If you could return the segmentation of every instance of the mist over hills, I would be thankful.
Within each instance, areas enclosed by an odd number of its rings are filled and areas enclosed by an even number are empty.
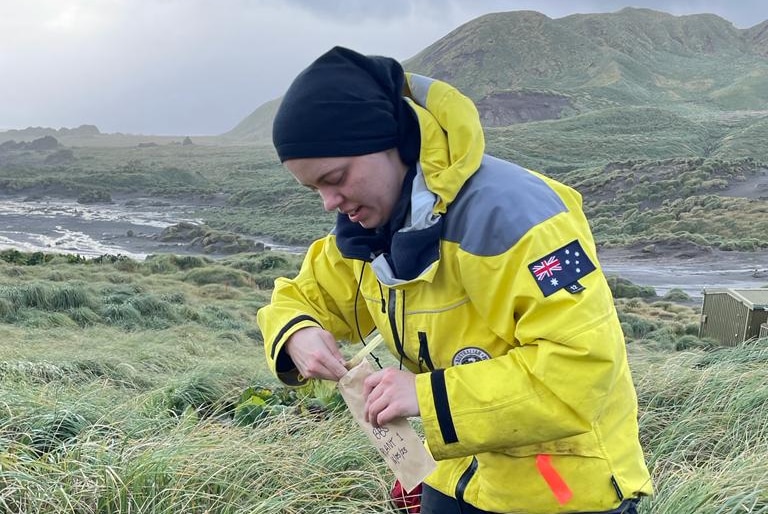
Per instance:
[[[741,116],[764,116],[768,100],[768,20],[749,29],[739,29],[723,18],[710,14],[676,16],[647,9],[626,8],[613,14],[580,14],[554,19],[534,11],[518,11],[489,14],[462,25],[403,63],[407,70],[446,81],[456,86],[476,102],[486,128],[502,127],[525,122],[562,119],[603,109],[640,106],[665,109],[688,117],[729,117],[735,111]],[[278,100],[260,107],[224,136],[257,139],[267,137]]]

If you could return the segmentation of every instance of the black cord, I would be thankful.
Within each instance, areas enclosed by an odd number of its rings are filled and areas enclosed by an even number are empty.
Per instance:
[[[354,300],[354,314],[356,330],[359,337],[364,347],[366,344],[365,339],[361,331],[359,322],[358,311],[357,304],[358,306],[358,298],[360,294],[362,282],[366,266],[366,262],[363,261],[360,276],[358,282]],[[380,369],[384,369],[378,357],[372,352],[370,354],[379,368]]]
[[[406,315],[405,317],[406,310],[405,289],[402,292],[402,305],[401,328],[401,334],[400,339],[403,346],[403,350],[400,355],[399,365],[399,369],[402,370],[403,368],[403,360],[405,352],[404,348],[405,346],[405,323]]]

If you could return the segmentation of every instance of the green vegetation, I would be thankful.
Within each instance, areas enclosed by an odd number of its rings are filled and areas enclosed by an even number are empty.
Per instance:
[[[656,498],[641,512],[656,513],[768,513],[768,471],[766,464],[768,445],[766,400],[768,389],[764,371],[768,354],[768,339],[752,345],[706,352],[690,350],[660,357],[635,346],[631,352],[641,408],[640,425],[641,437],[648,452],[648,461],[655,476]]]
[[[268,299],[272,276],[296,274],[299,256],[266,252],[213,261],[199,257],[158,256],[141,263],[124,259],[85,260],[68,256],[43,256],[6,252],[0,262],[0,389],[0,504],[3,511],[35,513],[86,512],[311,512],[318,504],[371,512],[384,504],[385,475],[375,451],[361,451],[365,440],[352,419],[339,411],[338,393],[313,387],[287,391],[268,376],[254,314]]]
[[[633,244],[661,242],[684,242],[696,247],[715,247],[725,250],[751,251],[768,248],[765,234],[768,229],[768,196],[762,197],[758,185],[768,182],[768,170],[747,159],[740,161],[727,161],[696,159],[669,159],[664,161],[629,161],[613,163],[602,167],[565,173],[562,179],[576,188],[585,198],[585,208],[597,240],[608,246],[623,246]],[[730,187],[738,187],[745,184],[743,197],[724,196]]]
[[[118,257],[89,260],[73,257],[5,252],[0,263],[0,507],[7,511],[45,514],[143,512],[258,513],[394,512],[386,501],[392,475],[327,382],[296,389],[283,388],[268,374],[253,313],[269,299],[272,277],[296,273],[300,257],[276,252],[242,255],[216,261],[201,257],[156,256],[142,263]],[[657,497],[642,504],[643,514],[768,512],[768,452],[765,365],[768,360],[768,340],[734,348],[721,348],[696,336],[698,309],[669,299],[641,298],[646,289],[616,277],[611,280],[628,297],[616,299],[639,394],[641,435],[654,476]]]
[[[572,108],[563,115],[628,105],[661,107],[692,112],[762,109],[768,99],[768,66],[760,40],[748,30],[740,30],[724,19],[707,14],[678,17],[646,9],[627,8],[617,13],[573,15],[559,19],[551,19],[539,13],[524,11],[489,14],[466,23],[404,63],[409,71],[450,81],[476,101],[499,91],[549,91],[571,98]]]
[[[614,298],[635,298],[640,297],[647,298],[657,296],[654,287],[644,286],[640,286],[618,276],[608,276],[607,278],[609,286]]]
[[[531,123],[488,131],[489,151],[550,175],[576,188],[583,195],[585,207],[599,243],[614,246],[665,241],[681,241],[728,250],[753,250],[764,248],[768,206],[765,189],[768,185],[768,166],[748,156],[727,160],[702,156],[716,143],[700,138],[684,124],[666,130],[652,118],[656,111],[634,111],[647,128],[644,137],[624,130],[610,119],[597,114],[580,116],[566,120]],[[331,230],[335,215],[324,212],[316,194],[299,186],[278,164],[271,148],[256,146],[199,146],[141,148],[76,148],[74,164],[67,166],[44,164],[44,151],[36,164],[0,163],[0,185],[9,193],[36,198],[44,195],[61,196],[84,201],[124,200],[139,195],[156,197],[158,202],[198,205],[196,216],[203,219],[212,238],[199,238],[203,247],[253,251],[237,239],[240,234],[288,245],[305,245]],[[749,130],[738,132],[744,143],[751,141],[752,155],[767,150]],[[729,152],[735,148],[737,138],[731,138]],[[92,189],[96,179],[102,190]]]

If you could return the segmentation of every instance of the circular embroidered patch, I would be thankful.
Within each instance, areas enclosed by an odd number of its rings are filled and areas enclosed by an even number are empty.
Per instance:
[[[468,347],[460,350],[454,355],[452,361],[453,365],[458,365],[467,364],[484,360],[490,359],[490,354],[480,348],[474,347]]]

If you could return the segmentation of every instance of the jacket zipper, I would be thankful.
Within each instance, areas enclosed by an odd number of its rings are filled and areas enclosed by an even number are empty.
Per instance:
[[[381,305],[381,312],[383,313],[387,313],[386,306],[386,302],[383,293],[382,287],[380,281],[379,283],[377,278],[377,283],[379,288]]]
[[[420,370],[424,370],[422,365],[425,365],[429,371],[434,371],[434,366],[431,360],[429,353],[427,334],[424,332],[418,332],[419,346],[419,352],[418,356],[419,362],[419,366]]]
[[[469,482],[474,475],[477,470],[478,464],[477,458],[473,456],[471,463],[461,476],[458,481],[455,490],[455,496],[460,505],[465,501],[463,499],[466,488]]]
[[[398,332],[397,321],[397,305],[396,290],[392,287],[389,291],[389,295],[388,316],[395,346],[401,358],[406,358],[402,341]]]

